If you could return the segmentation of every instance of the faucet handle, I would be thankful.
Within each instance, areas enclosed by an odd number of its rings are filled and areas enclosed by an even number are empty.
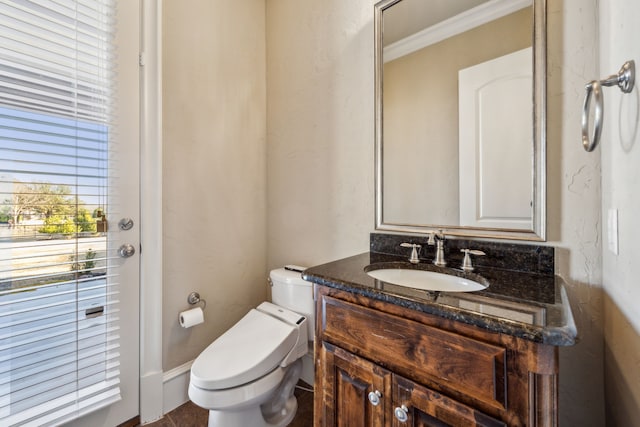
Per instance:
[[[415,264],[419,263],[418,253],[418,249],[420,249],[422,245],[410,243],[405,242],[400,244],[401,247],[412,248],[411,256],[410,256],[409,260],[410,262]]]
[[[462,265],[462,270],[466,272],[472,272],[474,269],[471,259],[470,255],[482,256],[486,255],[483,251],[470,249],[461,249],[461,252],[464,252],[465,254]]]

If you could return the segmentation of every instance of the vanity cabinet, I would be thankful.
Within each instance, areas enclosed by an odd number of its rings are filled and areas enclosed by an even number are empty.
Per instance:
[[[391,410],[391,402],[386,397],[391,395],[391,372],[367,360],[327,343],[323,343],[321,351],[321,357],[324,362],[324,376],[323,399],[325,403],[321,426],[370,426],[381,427],[385,426],[384,419],[385,413]]]
[[[355,426],[557,426],[557,348],[508,335],[490,332],[471,325],[333,288],[317,285],[315,427]]]

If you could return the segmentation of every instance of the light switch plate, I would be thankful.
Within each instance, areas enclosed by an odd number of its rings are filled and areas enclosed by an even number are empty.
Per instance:
[[[619,253],[618,230],[618,210],[614,208],[610,208],[608,212],[607,232],[608,238],[608,245],[609,251],[616,255],[620,254]]]

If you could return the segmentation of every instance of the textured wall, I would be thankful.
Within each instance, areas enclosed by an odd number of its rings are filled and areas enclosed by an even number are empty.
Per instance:
[[[364,2],[279,0],[267,2],[268,159],[268,264],[274,266],[283,263],[317,264],[367,250],[368,233],[373,230],[373,5],[375,1]],[[561,426],[604,426],[603,363],[602,329],[603,312],[600,230],[600,157],[585,153],[580,146],[580,112],[584,83],[597,73],[597,0],[548,0],[549,42],[548,96],[548,201],[549,243],[557,247],[557,272],[566,279],[582,341],[576,347],[561,350]]]
[[[640,252],[640,228],[637,221],[640,216],[640,199],[638,191],[640,180],[640,94],[637,86],[631,94],[624,95],[616,88],[605,89],[605,120],[601,149],[602,157],[603,272],[603,280],[605,292],[604,324],[605,346],[605,376],[608,426],[640,426],[640,332],[640,287],[638,283]],[[640,38],[640,29],[637,24],[637,18],[640,14],[640,4],[635,0],[614,0],[600,3],[600,77],[616,72],[626,60],[640,61],[640,47],[637,42]],[[613,208],[618,210],[619,226],[619,251],[617,255],[608,249],[607,226],[608,211]]]
[[[163,8],[163,136],[164,260],[163,271],[163,365],[165,371],[193,359],[212,341],[266,296],[266,202],[265,23],[265,3],[253,0],[191,0],[188,7],[181,1],[165,1]],[[186,330],[178,325],[178,312],[189,308],[186,299],[190,291],[198,291],[207,301],[205,324]]]
[[[368,250],[368,234],[374,226],[373,193],[373,116],[373,0],[359,1],[328,0],[320,1],[279,0],[267,2],[268,176],[268,266],[273,267],[289,263],[304,265],[317,264]]]
[[[604,426],[604,392],[602,335],[603,313],[600,225],[600,157],[583,151],[580,136],[580,118],[585,82],[597,75],[597,2],[593,0],[549,0],[548,5],[548,154],[548,242],[556,246],[556,272],[567,280],[569,294],[581,341],[576,346],[560,350],[560,405],[561,411],[560,426]]]

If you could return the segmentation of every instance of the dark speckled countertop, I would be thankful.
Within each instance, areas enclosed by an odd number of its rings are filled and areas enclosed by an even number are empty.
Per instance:
[[[409,263],[406,256],[373,252],[372,251],[310,268],[304,271],[303,278],[317,284],[339,289],[408,308],[477,326],[484,329],[554,346],[569,346],[576,343],[577,332],[562,279],[547,272],[530,272],[480,266],[472,273],[465,273],[455,268],[440,268],[427,261],[416,264]],[[437,271],[481,281],[489,281],[488,289],[472,292],[433,292],[395,285],[372,278],[365,271],[380,268],[407,268]]]

